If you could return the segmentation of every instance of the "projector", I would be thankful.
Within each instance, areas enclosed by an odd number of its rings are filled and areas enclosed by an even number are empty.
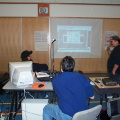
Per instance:
[[[116,86],[117,85],[117,81],[113,80],[115,79],[107,78],[103,78],[105,79],[102,79],[103,84],[107,86]]]

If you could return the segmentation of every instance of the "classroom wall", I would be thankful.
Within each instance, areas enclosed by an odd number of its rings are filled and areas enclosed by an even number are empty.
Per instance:
[[[49,18],[45,18],[47,17],[43,18],[22,18],[22,50],[32,50],[33,52],[32,59],[33,57],[34,62],[42,64],[43,63],[47,64],[49,67],[49,48],[48,51],[35,51],[34,32],[37,31],[46,31],[47,33],[47,37],[49,37]],[[48,49],[49,47],[49,40],[48,42]]]
[[[0,17],[38,17],[38,5],[36,4],[0,4]]]
[[[90,3],[93,4],[91,3],[96,4],[94,3],[101,4],[120,4],[120,1],[118,0],[0,0],[0,2],[9,2],[14,3],[12,2],[25,3]]]
[[[33,55],[32,55],[34,62],[41,63],[46,63],[49,67],[49,50],[44,52],[36,51],[35,52],[34,41],[34,31],[46,31],[48,32],[47,35],[49,35],[49,22],[49,18],[0,18],[0,72],[8,72],[8,63],[10,62],[14,62],[21,61],[20,55],[23,50],[31,50],[33,51]]]
[[[115,6],[111,5],[88,5],[72,4],[50,4],[50,17],[80,17],[84,18],[82,17],[93,18],[120,18],[120,13],[119,15],[120,10],[120,6],[118,5],[113,5]]]
[[[0,71],[8,71],[8,62],[13,61],[20,61],[20,59],[19,55],[21,52],[21,22],[20,18],[0,18]]]
[[[0,17],[0,72],[8,72],[9,69],[8,64],[9,62],[16,61],[21,61],[20,56],[21,52],[24,50],[32,50],[33,52],[33,61],[35,62],[42,63],[46,63],[49,67],[49,69],[52,69],[52,61],[50,58],[50,50],[42,52],[40,51],[35,51],[34,38],[34,32],[37,31],[47,31],[48,41],[48,49],[50,44],[49,41],[49,37],[50,33],[49,28],[49,21],[50,17],[25,17],[2,17],[4,16]],[[103,24],[102,43],[102,53],[101,58],[78,58],[80,59],[75,58],[76,66],[75,65],[75,70],[81,70],[85,73],[103,73],[107,72],[107,63],[108,55],[106,51],[105,49],[104,51],[104,32],[107,31],[117,31],[119,36],[120,34],[120,19],[118,18],[101,18],[99,19],[103,19]],[[60,70],[60,65],[61,59],[55,59],[54,62],[54,70]]]

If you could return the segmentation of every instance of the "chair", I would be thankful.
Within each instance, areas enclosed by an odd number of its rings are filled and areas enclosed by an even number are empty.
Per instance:
[[[100,112],[102,107],[102,105],[97,105],[96,107],[90,108],[90,109],[79,112],[75,113],[72,119],[73,120],[96,120],[96,119]]]

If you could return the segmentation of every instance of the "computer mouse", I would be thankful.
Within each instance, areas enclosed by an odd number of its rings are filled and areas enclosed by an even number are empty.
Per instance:
[[[44,85],[45,84],[41,84],[37,86],[40,88],[44,86]]]

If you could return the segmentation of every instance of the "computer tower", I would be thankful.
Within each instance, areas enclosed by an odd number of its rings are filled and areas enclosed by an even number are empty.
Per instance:
[[[120,114],[118,115],[112,116],[110,120],[120,120]]]
[[[21,104],[22,108],[22,120],[43,120],[43,108],[46,107],[44,106],[48,104],[48,99],[24,99]]]
[[[112,116],[119,115],[120,113],[120,97],[116,98],[113,98],[108,100],[107,105],[107,112],[108,116]]]

